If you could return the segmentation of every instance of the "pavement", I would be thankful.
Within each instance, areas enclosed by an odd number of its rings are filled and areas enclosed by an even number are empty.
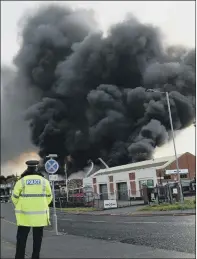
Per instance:
[[[195,258],[195,216],[169,217],[153,217],[149,218],[139,217],[104,216],[76,215],[66,215],[58,212],[58,228],[61,233],[59,236],[56,236],[51,228],[47,228],[44,232],[43,245],[42,244],[41,258]],[[15,220],[12,207],[8,204],[3,204],[1,207],[1,222],[1,246],[2,258],[14,258],[16,229]],[[32,234],[29,235],[26,251],[28,256],[31,256],[32,246]]]

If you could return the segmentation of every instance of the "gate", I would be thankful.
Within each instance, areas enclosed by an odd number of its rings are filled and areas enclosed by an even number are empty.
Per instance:
[[[127,201],[128,199],[128,194],[127,183],[125,182],[121,183],[117,183],[118,195],[118,200],[120,200]]]
[[[99,185],[100,187],[100,199],[103,200],[108,200],[108,193],[107,184],[101,184]]]

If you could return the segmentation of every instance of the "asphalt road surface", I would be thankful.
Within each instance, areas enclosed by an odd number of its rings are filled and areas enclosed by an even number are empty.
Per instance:
[[[58,227],[59,231],[69,234],[97,239],[101,239],[111,241],[116,241],[129,244],[148,246],[156,248],[189,253],[195,253],[195,216],[165,216],[143,217],[102,216],[88,215],[65,215],[64,213],[58,212]]]
[[[59,211],[57,212],[58,218],[58,228],[59,232],[63,232],[72,235],[80,237],[87,237],[93,240],[106,240],[109,242],[115,241],[119,243],[130,244],[146,247],[152,247],[156,249],[164,249],[164,250],[181,252],[191,254],[195,254],[195,216],[168,216],[140,217],[118,216],[75,215],[70,215],[62,213]],[[1,216],[10,221],[15,222],[15,218],[11,204],[1,206]],[[1,235],[2,235],[6,241],[15,242],[15,235],[10,235],[9,231],[4,231]]]

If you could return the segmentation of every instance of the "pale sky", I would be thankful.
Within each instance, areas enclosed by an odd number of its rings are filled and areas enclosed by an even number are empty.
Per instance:
[[[81,7],[95,10],[97,16],[101,27],[104,31],[112,24],[123,19],[126,13],[131,12],[143,22],[151,23],[160,27],[163,33],[165,41],[172,44],[179,44],[191,47],[195,47],[195,1],[120,1],[73,1],[75,2],[67,1],[61,1],[62,6],[66,3],[75,7]],[[31,7],[36,8],[44,3],[41,1],[1,1],[1,8],[1,57],[3,62],[10,63],[14,54],[16,53],[19,47],[17,41],[17,24],[22,15],[32,11]],[[50,1],[50,2],[55,2],[60,4],[60,1]],[[47,0],[44,4],[50,3]]]
[[[97,18],[102,28],[105,32],[110,25],[123,19],[125,15],[129,12],[133,13],[140,21],[158,26],[161,30],[164,38],[163,37],[165,43],[170,44],[183,45],[189,47],[195,47],[195,1],[115,1],[73,1],[75,2],[67,1],[68,2],[62,1],[45,1],[45,4],[53,2],[64,5],[66,3],[75,7],[79,7],[92,9],[96,12]],[[42,1],[1,1],[1,62],[4,64],[12,64],[12,59],[19,48],[17,31],[18,33],[17,25],[22,15],[27,14],[32,12],[31,8],[35,9],[43,3]],[[180,153],[187,152],[195,153],[195,128],[192,126],[182,131],[176,138],[177,152]],[[168,143],[168,144],[156,150],[155,157],[159,156],[174,155],[172,143]]]

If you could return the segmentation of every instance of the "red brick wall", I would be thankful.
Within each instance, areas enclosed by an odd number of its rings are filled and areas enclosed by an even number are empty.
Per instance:
[[[93,177],[93,189],[94,193],[97,193],[97,187],[96,182],[97,182],[95,177],[94,179]]]
[[[188,175],[188,179],[193,179],[195,177],[196,171],[196,157],[190,153],[188,152],[184,154],[180,157],[179,157],[178,161],[179,165],[179,169],[188,169],[189,174]],[[175,170],[176,168],[176,161],[174,161],[174,162],[170,164],[167,168],[164,169],[168,170]]]
[[[114,193],[114,189],[113,176],[108,176],[109,181],[110,193]]]
[[[132,195],[136,195],[136,187],[135,176],[135,172],[131,172],[130,174],[129,172],[130,185],[131,193]]]
[[[194,179],[196,172],[196,157],[190,153],[188,152],[179,157],[178,161],[179,165],[179,169],[188,169],[188,178],[186,179]],[[165,172],[165,170],[176,170],[176,161],[173,162],[165,168],[163,169],[156,169],[157,177],[159,178],[161,176],[162,177],[164,176]],[[177,179],[177,175],[171,175],[171,180],[173,180]],[[159,179],[158,179],[158,183],[159,181]]]

